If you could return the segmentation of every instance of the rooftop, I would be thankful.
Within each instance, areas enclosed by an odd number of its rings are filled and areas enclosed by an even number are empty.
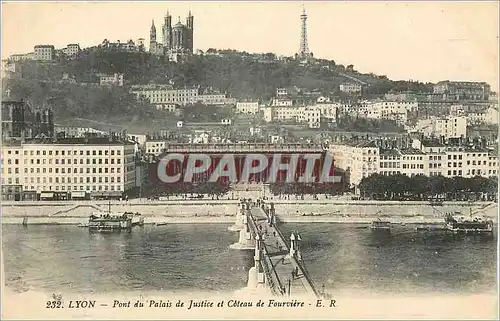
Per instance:
[[[110,141],[108,137],[89,137],[87,138],[58,138],[55,141],[51,138],[37,138],[26,140],[23,144],[19,140],[11,141],[7,141],[3,142],[4,145],[9,146],[18,146],[30,144],[51,145],[133,145],[133,143],[128,141],[117,139],[116,138]]]
[[[404,149],[400,150],[401,154],[404,155],[425,155],[426,153],[418,149],[410,148],[406,149]]]
[[[382,156],[400,156],[401,153],[400,153],[398,149],[380,149],[379,155],[380,154]]]

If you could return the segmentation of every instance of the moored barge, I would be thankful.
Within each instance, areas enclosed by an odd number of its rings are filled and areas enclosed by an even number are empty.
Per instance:
[[[472,217],[472,213],[468,218],[463,215],[454,215],[450,213],[445,215],[445,230],[446,230],[455,234],[493,234],[493,220],[487,220],[483,217],[477,216]]]

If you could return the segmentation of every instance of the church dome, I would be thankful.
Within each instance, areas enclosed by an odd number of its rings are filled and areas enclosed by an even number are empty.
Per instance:
[[[173,28],[177,28],[176,29],[180,28],[184,28],[184,26],[180,21],[174,25]]]

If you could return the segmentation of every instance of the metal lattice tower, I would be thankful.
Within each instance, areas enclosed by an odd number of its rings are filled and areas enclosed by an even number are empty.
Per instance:
[[[309,51],[307,39],[307,15],[304,7],[301,16],[300,15],[301,20],[301,29],[300,48],[299,53],[300,57],[304,58],[309,57]]]

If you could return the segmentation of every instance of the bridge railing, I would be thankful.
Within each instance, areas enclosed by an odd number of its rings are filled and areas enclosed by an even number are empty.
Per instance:
[[[262,265],[267,280],[273,294],[278,295],[284,295],[283,289],[283,285],[275,269],[270,267],[268,262],[269,252],[265,243],[263,241],[263,256],[260,261]],[[258,232],[258,228],[253,215],[249,215],[249,219],[248,222],[251,226],[250,231],[255,238]]]
[[[271,287],[273,294],[278,294],[282,295],[284,294],[283,290],[284,288],[282,283],[278,275],[276,270],[273,268],[269,267],[267,246],[264,243],[264,247],[263,251],[264,257],[261,261],[264,271],[268,280],[268,282]]]
[[[293,259],[296,263],[302,274],[310,285],[313,292],[317,297],[321,297],[319,292],[314,285],[313,281],[310,275],[305,266],[304,262],[300,262],[294,258]],[[288,240],[284,235],[280,229],[275,227],[275,230],[281,239],[284,241],[286,249],[289,251],[290,249],[289,241]],[[266,215],[268,218],[270,217],[267,211],[263,209],[262,210]]]

